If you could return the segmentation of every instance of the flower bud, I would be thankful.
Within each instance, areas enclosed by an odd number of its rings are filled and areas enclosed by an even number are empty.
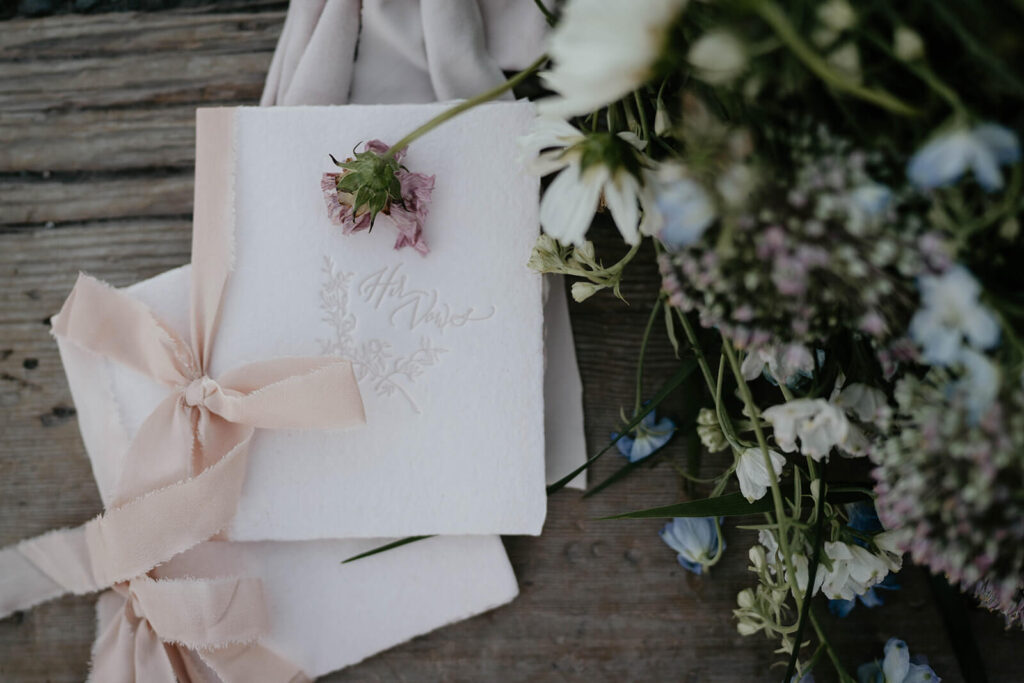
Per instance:
[[[713,30],[706,33],[691,46],[688,56],[688,61],[695,70],[697,76],[708,83],[715,84],[725,84],[731,82],[745,70],[747,65],[747,57],[745,45],[733,33],[723,30]]]
[[[572,298],[578,303],[582,302],[589,298],[605,287],[588,282],[581,281],[573,283],[571,290]]]
[[[905,26],[900,26],[895,30],[894,37],[894,51],[897,57],[902,60],[908,62],[919,60],[924,57],[924,46],[923,41],[919,34],[913,30]]]

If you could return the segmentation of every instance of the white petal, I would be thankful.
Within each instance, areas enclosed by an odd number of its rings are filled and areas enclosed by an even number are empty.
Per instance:
[[[546,233],[563,243],[583,246],[585,235],[593,218],[607,171],[602,175],[600,167],[594,167],[580,178],[579,167],[574,165],[567,168],[557,175],[545,193],[540,205],[540,222]]]
[[[641,239],[638,231],[639,213],[637,194],[639,188],[636,179],[629,173],[621,170],[604,185],[604,195],[606,203],[619,230],[626,242],[631,245],[637,245]]]

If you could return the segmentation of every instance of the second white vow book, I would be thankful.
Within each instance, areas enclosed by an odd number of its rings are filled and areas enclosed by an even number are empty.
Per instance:
[[[526,267],[538,229],[537,180],[524,173],[517,159],[516,138],[526,130],[534,113],[530,103],[499,103],[476,108],[414,142],[403,162],[410,171],[436,176],[424,237],[431,253],[393,248],[397,233],[385,217],[379,217],[372,231],[346,235],[328,217],[320,184],[322,173],[337,171],[328,155],[343,159],[374,138],[391,144],[450,105],[235,108],[234,172],[236,197],[234,270],[227,284],[210,376],[245,363],[288,356],[337,355],[352,359],[366,408],[367,426],[346,432],[259,430],[254,438],[244,492],[228,538],[235,540],[290,540],[446,534],[539,534],[545,515],[542,297],[540,276]],[[112,392],[127,433],[134,434],[167,390],[119,365],[113,368]],[[187,334],[186,310],[166,321],[182,335]]]

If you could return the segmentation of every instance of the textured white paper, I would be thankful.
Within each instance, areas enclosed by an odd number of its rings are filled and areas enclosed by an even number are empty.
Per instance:
[[[326,154],[342,156],[367,139],[394,140],[450,105],[236,108],[236,263],[225,294],[211,368],[212,377],[239,364],[285,356],[332,354],[354,359],[367,414],[367,427],[343,432],[316,430],[259,430],[252,443],[249,474],[229,537],[233,540],[292,540],[444,534],[539,534],[545,514],[542,279],[526,266],[537,232],[537,181],[520,170],[515,141],[533,118],[532,104],[495,103],[474,110],[416,141],[404,163],[409,169],[437,175],[425,236],[432,251],[425,258],[411,249],[393,250],[396,232],[382,217],[372,232],[346,236],[329,222],[319,185],[321,174],[334,168]],[[113,386],[128,433],[134,433],[165,393],[148,380],[121,366],[114,369]],[[168,321],[183,334],[185,318]]]
[[[411,544],[348,564],[338,561],[377,546],[377,539],[293,542],[207,542],[179,556],[157,570],[158,576],[175,578],[190,577],[246,576],[262,578],[267,603],[270,629],[262,643],[299,665],[310,676],[319,676],[356,663],[376,653],[447,624],[460,621],[511,601],[519,591],[499,537],[438,537]]]

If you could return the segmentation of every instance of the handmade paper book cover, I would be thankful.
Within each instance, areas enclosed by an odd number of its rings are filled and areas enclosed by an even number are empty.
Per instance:
[[[225,292],[211,375],[244,363],[283,356],[338,355],[353,361],[366,408],[367,426],[346,432],[259,430],[253,440],[245,489],[228,537],[233,540],[292,540],[444,534],[539,534],[545,514],[542,278],[526,267],[537,232],[537,181],[521,169],[515,143],[534,117],[531,103],[495,103],[474,110],[414,142],[403,162],[411,171],[435,175],[435,187],[424,233],[430,253],[393,248],[397,232],[381,217],[372,231],[346,235],[329,220],[320,186],[321,174],[336,170],[327,154],[342,158],[370,139],[395,140],[451,105],[234,108],[235,266]],[[105,428],[132,435],[168,391],[126,367],[102,361],[114,408]],[[187,296],[138,292],[181,336],[187,336]],[[83,419],[83,436],[90,449],[90,435]]]

